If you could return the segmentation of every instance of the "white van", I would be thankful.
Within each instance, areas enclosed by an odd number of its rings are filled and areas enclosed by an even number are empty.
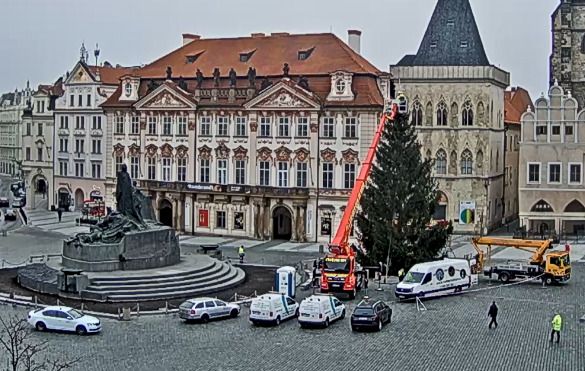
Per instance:
[[[471,287],[472,281],[471,276],[470,263],[464,259],[444,259],[442,260],[417,264],[412,267],[405,276],[402,282],[398,283],[395,292],[396,297],[401,298],[426,297],[431,297],[447,295],[460,292]]]
[[[301,327],[307,327],[313,325],[328,327],[330,323],[344,318],[346,313],[345,305],[340,300],[333,296],[321,294],[322,295],[313,295],[303,300],[300,305],[298,321]]]
[[[253,299],[251,303],[249,320],[255,325],[262,323],[268,323],[278,325],[285,320],[298,316],[299,310],[299,306],[297,302],[288,296],[280,293],[268,293]]]

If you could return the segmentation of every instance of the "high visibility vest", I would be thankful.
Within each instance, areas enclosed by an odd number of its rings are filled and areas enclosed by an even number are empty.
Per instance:
[[[557,315],[553,318],[552,323],[553,330],[557,331],[561,331],[562,325],[562,319],[560,315]]]
[[[242,245],[239,249],[239,254],[244,254],[245,252],[244,248]]]

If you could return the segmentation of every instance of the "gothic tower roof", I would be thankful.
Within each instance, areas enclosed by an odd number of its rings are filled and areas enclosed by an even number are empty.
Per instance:
[[[470,5],[469,0],[438,0],[437,4],[416,56],[403,59],[402,63],[421,66],[486,66],[490,65],[484,49],[480,34]]]

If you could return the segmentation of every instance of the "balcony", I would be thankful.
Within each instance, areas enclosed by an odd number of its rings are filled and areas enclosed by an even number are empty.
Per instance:
[[[103,136],[103,131],[100,129],[92,129],[90,133],[91,136],[94,137],[99,137]]]
[[[58,135],[63,136],[68,136],[69,134],[69,129],[67,128],[62,128],[58,129]]]
[[[309,193],[309,188],[292,188],[274,187],[260,186],[238,185],[227,185],[203,183],[169,182],[156,181],[150,180],[141,180],[137,182],[138,187],[149,190],[158,190],[186,192],[201,192],[218,194],[251,195],[282,196],[293,197],[308,197]]]
[[[80,129],[75,129],[74,132],[74,136],[85,136],[85,133],[86,135],[85,129],[78,128]]]

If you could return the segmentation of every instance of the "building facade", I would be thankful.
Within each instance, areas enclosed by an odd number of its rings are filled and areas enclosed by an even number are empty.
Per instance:
[[[81,209],[85,200],[95,198],[103,198],[105,175],[105,155],[108,151],[105,141],[106,118],[100,106],[115,90],[119,82],[119,77],[134,69],[113,67],[108,64],[104,66],[91,66],[87,64],[85,56],[83,52],[81,59],[65,77],[62,84],[63,94],[56,100],[54,115],[54,150],[53,157],[54,179],[52,189],[53,204],[49,205],[69,210]]]
[[[14,178],[21,178],[22,154],[22,117],[24,110],[30,102],[32,93],[29,83],[27,81],[27,87],[21,91],[16,90],[12,93],[5,93],[0,98],[0,174],[10,176]]]
[[[390,66],[390,73],[398,83],[396,88],[410,99],[412,124],[417,126],[419,138],[424,156],[435,160],[434,176],[437,181],[440,192],[435,218],[453,220],[455,231],[463,233],[484,233],[501,223],[504,213],[503,199],[505,126],[504,121],[504,92],[509,83],[509,74],[490,64],[484,50],[480,35],[468,0],[439,0],[418,51],[416,55],[407,55],[396,65]]]
[[[519,167],[519,156],[521,132],[521,115],[529,108],[533,110],[534,107],[528,91],[520,87],[513,87],[505,92],[505,108],[504,117],[505,133],[504,156],[504,178],[503,185],[504,189],[503,212],[504,215],[502,223],[505,224],[518,219],[519,205],[518,195]]]
[[[387,77],[359,55],[359,31],[349,31],[351,48],[333,34],[259,34],[233,39],[203,39],[195,35],[184,35],[184,46],[131,74],[122,77],[117,91],[102,105],[107,115],[107,148],[113,149],[106,159],[106,205],[114,207],[116,174],[123,162],[142,190],[152,196],[159,220],[181,232],[299,241],[328,241],[337,226],[361,163],[367,151],[384,104],[384,91],[388,90]]]
[[[40,85],[32,95],[31,104],[25,108],[22,119],[22,151],[23,155],[22,166],[22,174],[25,184],[27,199],[27,207],[34,209],[47,209],[54,204],[53,180],[53,145],[55,100],[62,94],[61,85],[61,79],[54,85]]]
[[[585,190],[583,186],[583,167],[585,147],[585,110],[578,110],[578,101],[569,93],[565,93],[561,86],[556,83],[549,90],[547,98],[543,96],[536,100],[534,111],[530,109],[522,115],[522,139],[520,145],[520,180],[519,184],[520,216],[521,225],[526,227],[529,233],[547,236],[551,233],[573,234],[585,232]]]
[[[561,0],[559,5],[552,14],[552,52],[550,58],[550,64],[549,68],[550,72],[550,86],[554,85],[555,80],[558,80],[559,85],[567,92],[571,92],[573,96],[577,101],[580,108],[583,108],[585,103],[585,0]]]

